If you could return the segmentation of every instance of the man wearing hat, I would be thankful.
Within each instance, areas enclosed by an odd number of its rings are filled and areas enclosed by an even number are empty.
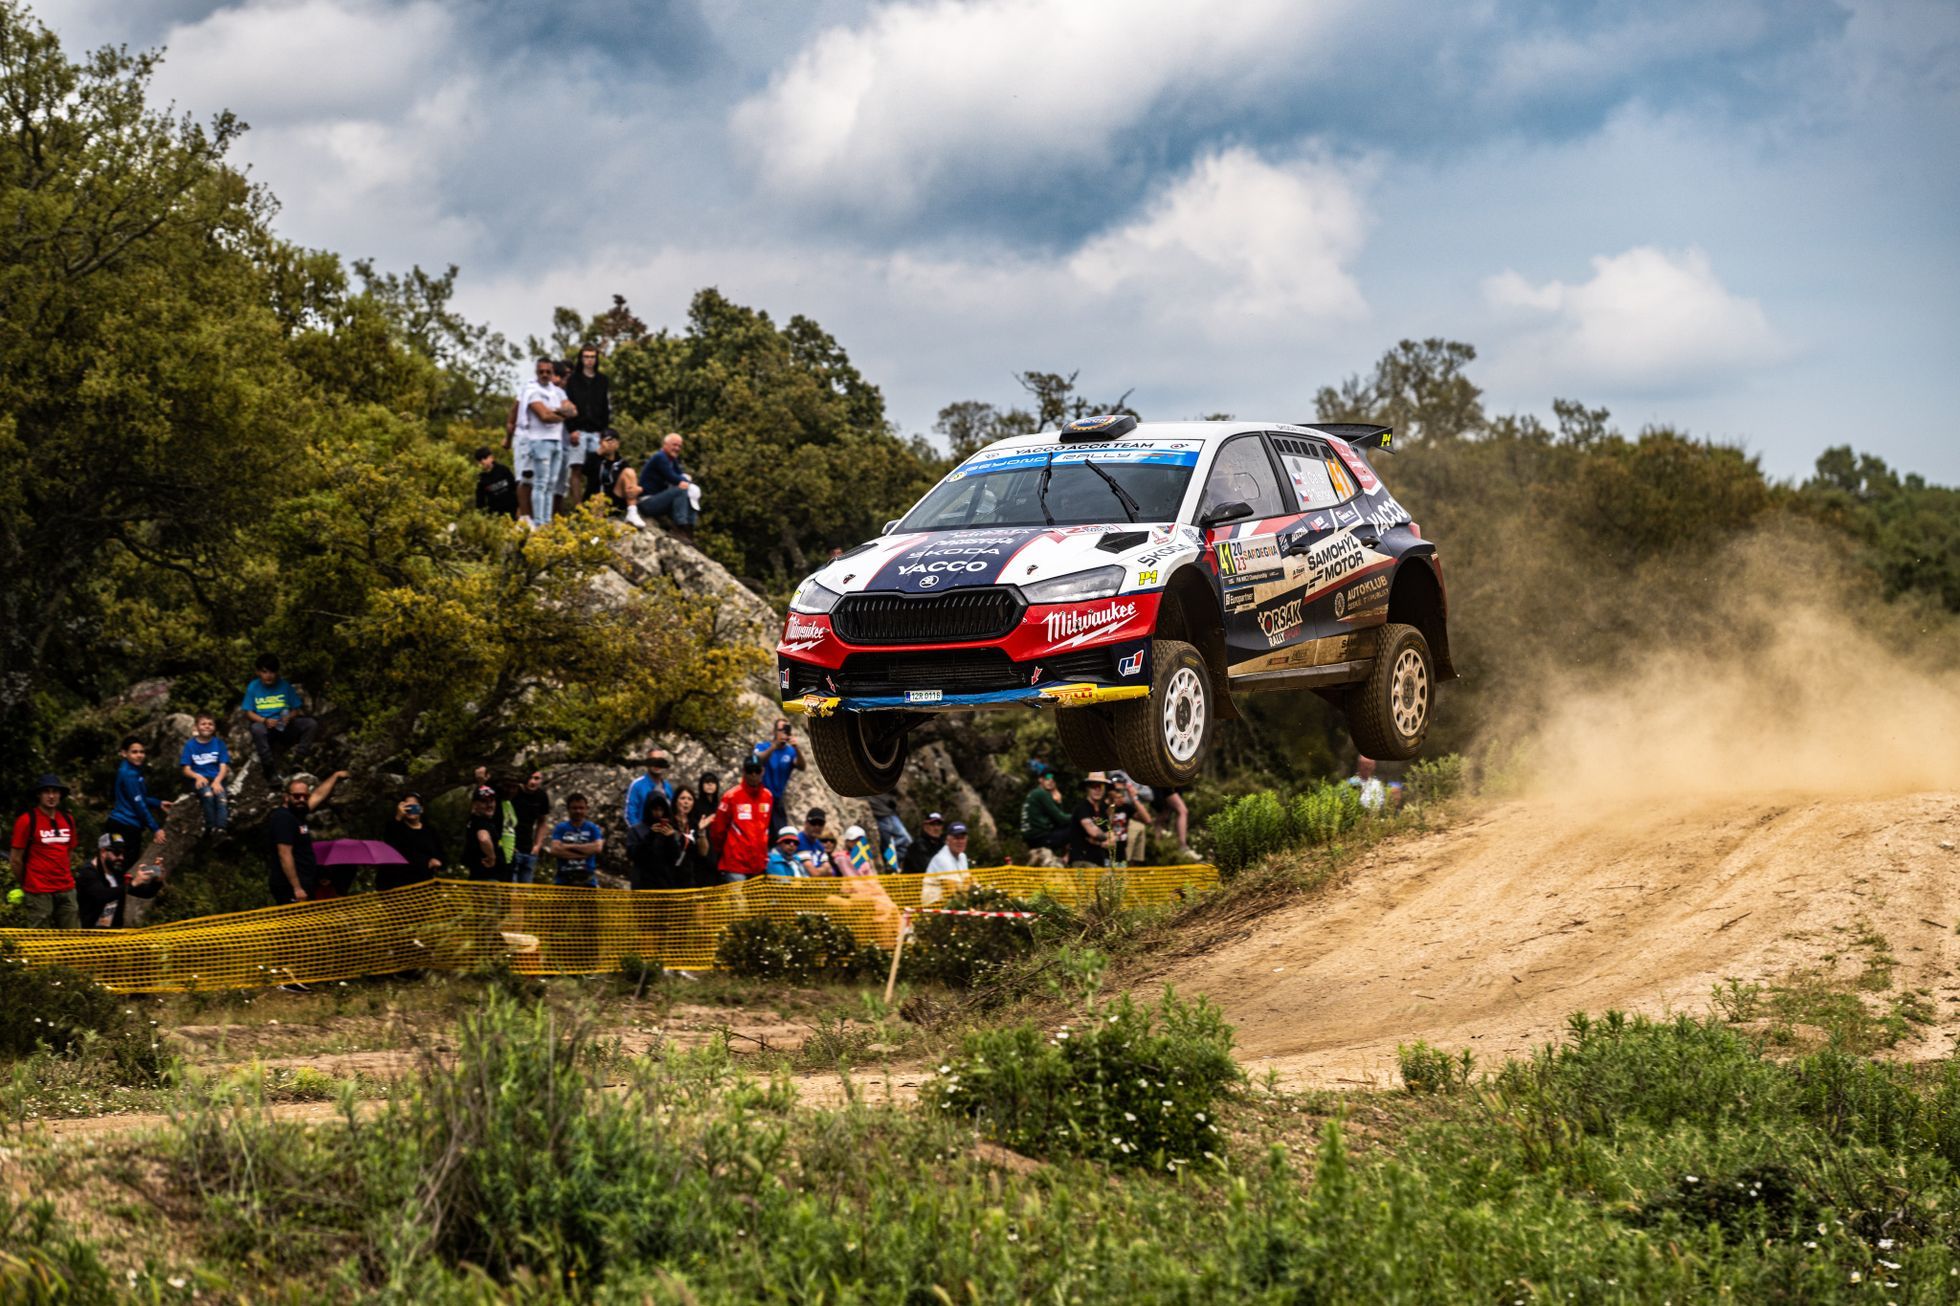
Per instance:
[[[69,789],[53,774],[43,774],[36,783],[36,803],[14,821],[9,854],[10,869],[22,895],[21,903],[31,927],[80,928],[72,860],[76,845],[76,829],[64,806]]]
[[[770,855],[772,821],[776,802],[763,783],[763,759],[752,755],[742,763],[741,782],[725,793],[707,825],[709,837],[719,850],[718,866],[725,882],[741,882],[765,873]]]
[[[811,873],[815,874],[828,872],[818,870],[819,864],[828,857],[823,843],[828,814],[822,808],[812,808],[807,812],[804,826],[797,836],[797,854]]]
[[[112,928],[122,925],[127,881],[124,871],[127,847],[124,836],[111,832],[100,836],[96,855],[84,863],[76,874],[76,894],[83,928]]]
[[[944,872],[954,872],[965,873],[969,868],[966,850],[968,843],[968,828],[964,823],[954,822],[948,827],[944,846],[935,854],[927,867],[927,873]]]
[[[628,827],[641,827],[645,826],[644,809],[647,798],[654,793],[660,794],[671,808],[675,800],[675,787],[666,777],[672,762],[666,750],[655,748],[644,761],[645,772],[631,783],[626,795],[624,807],[624,821]]]
[[[809,869],[798,854],[798,843],[799,833],[796,827],[785,825],[779,830],[774,848],[770,851],[765,866],[765,873],[771,876],[790,877],[808,877]]]
[[[1110,810],[1108,775],[1101,771],[1092,771],[1085,778],[1085,795],[1072,814],[1074,826],[1069,844],[1069,863],[1074,866],[1104,866],[1109,864],[1110,842],[1109,828]]]
[[[930,812],[923,821],[920,834],[915,837],[901,864],[901,872],[911,874],[924,874],[932,860],[945,844],[945,820],[940,812]]]

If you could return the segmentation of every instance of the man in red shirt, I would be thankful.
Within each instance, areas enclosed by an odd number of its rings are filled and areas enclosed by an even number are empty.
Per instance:
[[[63,807],[69,789],[53,774],[43,774],[36,785],[36,804],[13,823],[9,857],[10,870],[24,892],[23,904],[30,927],[81,928],[71,862],[77,843],[74,823]]]
[[[724,794],[708,825],[709,838],[720,848],[719,868],[726,882],[744,882],[764,873],[771,845],[773,796],[762,784],[762,761],[752,756],[743,762],[741,783]]]

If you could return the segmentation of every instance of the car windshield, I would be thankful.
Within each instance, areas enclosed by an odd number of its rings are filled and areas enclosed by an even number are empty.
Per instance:
[[[1160,442],[1122,447],[1055,446],[981,452],[932,490],[903,520],[898,529],[906,531],[935,530],[980,526],[1036,526],[1093,524],[1131,520],[1130,510],[1112,485],[1112,481],[1134,500],[1136,522],[1174,521],[1197,461],[1198,447],[1194,442]],[[1052,454],[1053,460],[1044,495],[1043,484]]]

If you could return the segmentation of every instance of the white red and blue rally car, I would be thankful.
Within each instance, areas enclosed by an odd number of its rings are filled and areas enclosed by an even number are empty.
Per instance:
[[[909,731],[929,714],[1009,707],[1051,708],[1069,758],[1083,768],[1121,768],[1146,784],[1177,786],[1194,780],[1217,720],[1238,716],[1237,698],[1262,690],[1314,691],[1344,711],[1359,751],[1382,760],[1415,757],[1428,730],[1437,681],[1452,678],[1444,586],[1436,549],[1378,479],[1368,452],[1389,448],[1385,426],[1224,422],[1147,423],[1117,414],[996,442],[965,460],[879,538],[848,551],[805,580],[792,598],[777,655],[783,707],[808,716],[812,749],[826,781],[842,795],[862,796],[891,790],[906,763]]]

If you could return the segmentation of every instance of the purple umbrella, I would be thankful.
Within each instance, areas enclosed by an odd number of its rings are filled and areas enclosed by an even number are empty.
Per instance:
[[[346,838],[320,841],[314,844],[315,861],[321,866],[336,865],[374,866],[406,864],[406,858],[387,843],[377,840]]]

